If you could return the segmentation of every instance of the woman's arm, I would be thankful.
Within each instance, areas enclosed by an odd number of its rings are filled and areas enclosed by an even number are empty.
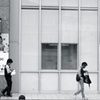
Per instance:
[[[81,71],[79,70],[81,70],[80,66],[78,70],[78,74],[81,78]]]
[[[8,65],[6,65],[7,72],[8,74],[12,72],[11,71]]]

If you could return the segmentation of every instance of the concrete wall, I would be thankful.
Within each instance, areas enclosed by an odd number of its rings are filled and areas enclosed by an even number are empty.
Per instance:
[[[19,20],[18,18],[19,14],[19,1],[21,0],[0,0],[0,18],[2,18],[2,29],[1,27],[2,33],[7,33],[9,34],[9,38],[10,48],[9,48],[10,50],[9,57],[13,59],[14,63],[13,61],[12,67],[16,70],[17,74],[13,76],[12,80],[13,82],[12,88],[12,92],[19,92],[19,31],[18,26],[19,28],[19,22],[18,24]],[[1,91],[4,87],[5,89],[6,83],[4,76],[0,76],[0,89]]]
[[[10,0],[10,57],[13,59],[14,63],[13,62],[12,66],[16,71],[17,74],[13,76],[12,81],[13,81],[12,92],[17,92],[15,93],[19,92],[19,4],[20,0]]]
[[[0,18],[2,18],[2,25],[1,29],[2,35],[4,33],[8,33],[9,35],[10,31],[10,0],[0,0]],[[0,90],[1,90],[6,86],[6,82],[4,78],[4,76],[0,76]]]

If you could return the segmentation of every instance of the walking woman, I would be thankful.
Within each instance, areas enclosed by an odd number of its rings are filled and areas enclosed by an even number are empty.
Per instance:
[[[10,65],[13,63],[13,60],[9,58],[7,61],[7,64],[5,66],[5,70],[4,68],[5,74],[5,78],[7,83],[7,87],[2,91],[1,91],[4,96],[5,96],[5,92],[7,92],[7,96],[8,96],[12,97],[11,93],[12,83],[12,78],[11,74],[13,70]]]
[[[85,97],[84,91],[84,87],[85,77],[84,73],[88,73],[89,72],[83,69],[86,68],[87,64],[86,62],[83,62],[80,69],[79,68],[78,74],[80,78],[79,82],[81,89],[77,91],[74,95],[75,99],[77,94],[78,95],[80,92],[82,95],[82,100],[86,100],[89,99]]]

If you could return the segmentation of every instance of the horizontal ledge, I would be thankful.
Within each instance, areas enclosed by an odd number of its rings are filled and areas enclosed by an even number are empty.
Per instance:
[[[41,10],[59,10],[59,8],[41,8]],[[24,7],[20,9],[22,9],[25,10],[23,9],[32,10],[39,10],[39,8],[33,8],[35,7],[31,8],[33,7],[28,8]]]
[[[41,6],[41,10],[59,10],[59,6]]]
[[[65,6],[61,6],[61,10],[78,10],[80,8],[76,7],[73,7]]]
[[[22,4],[21,9],[30,9],[39,10],[39,6],[31,6],[23,5]]]
[[[42,7],[36,6],[31,6],[23,5],[22,4],[21,9],[28,9],[39,10],[41,7],[41,10],[59,10],[59,6],[40,6]],[[83,10],[90,11],[98,11],[98,7],[81,7],[80,6],[80,10],[82,10],[85,11]],[[61,10],[78,10],[79,8],[79,7],[75,7],[67,6],[61,6]]]
[[[20,71],[20,73],[59,73],[59,71]]]
[[[98,11],[98,7],[81,7],[80,10],[85,11]]]
[[[39,71],[20,71],[20,73],[39,73]]]
[[[63,71],[65,70],[59,72],[64,73],[77,73],[78,71],[77,70],[73,71],[74,70],[67,71]],[[87,71],[90,73],[99,73],[99,71]]]
[[[65,71],[20,71],[20,73],[65,73]],[[70,72],[66,71],[66,73],[76,73],[78,71],[74,72]]]
[[[73,70],[69,71],[44,71],[40,70],[42,71],[20,71],[20,73],[77,73],[77,71],[71,71]],[[89,71],[89,73],[98,73],[98,71]]]
[[[80,10],[82,10],[85,11],[83,10],[90,11],[98,11],[98,7],[81,7]],[[61,10],[79,10],[79,8],[77,7],[61,7]]]
[[[39,8],[39,6],[34,6],[22,5],[21,8]]]
[[[23,10],[39,10],[39,8],[20,8]]]

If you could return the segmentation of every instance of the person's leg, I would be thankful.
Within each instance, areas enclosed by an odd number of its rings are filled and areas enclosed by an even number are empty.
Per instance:
[[[79,81],[81,89],[77,91],[74,95],[79,95],[77,94],[82,93],[82,97],[84,97],[84,86],[83,79],[82,79]]]
[[[12,80],[10,80],[10,93],[11,95],[12,84]]]
[[[9,78],[8,80],[8,84],[7,95],[10,96],[10,86],[11,82]]]
[[[82,96],[82,100],[87,100],[89,99],[85,97],[84,90],[84,81],[82,81],[81,86],[82,91],[81,92]]]
[[[84,83],[83,78],[80,82],[81,90],[82,98],[85,98],[84,91]]]
[[[6,88],[1,91],[4,96],[6,91],[7,93],[8,88],[8,79],[6,78],[7,85]]]
[[[7,87],[1,91],[4,96],[6,91],[7,93],[8,88],[8,87]]]
[[[74,95],[78,95],[82,90],[81,89],[77,91]]]

